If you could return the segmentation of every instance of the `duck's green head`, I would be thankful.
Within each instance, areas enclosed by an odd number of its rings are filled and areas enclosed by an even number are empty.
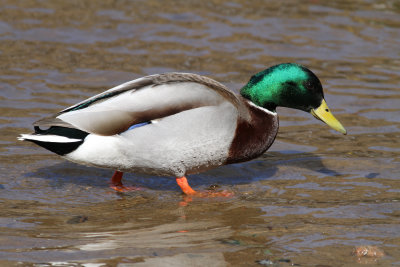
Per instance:
[[[333,116],[325,102],[321,83],[315,74],[305,67],[294,63],[286,63],[274,66],[252,76],[250,80],[241,90],[241,95],[259,106],[274,112],[277,106],[299,109],[311,113],[317,118],[323,121],[336,130],[346,135],[346,131],[337,119]]]

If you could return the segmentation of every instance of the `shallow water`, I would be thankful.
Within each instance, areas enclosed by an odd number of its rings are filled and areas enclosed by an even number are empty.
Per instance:
[[[295,1],[265,3],[265,1],[177,1],[172,4],[161,1],[102,1],[25,1],[17,2],[4,0],[0,8],[0,169],[0,265],[47,266],[260,266],[349,266],[359,264],[400,265],[400,101],[400,4],[396,1],[310,1],[299,4]],[[124,182],[145,187],[142,191],[120,194],[109,189],[107,182],[113,171],[80,166],[66,161],[32,144],[15,140],[20,133],[30,133],[34,121],[123,82],[150,74],[172,71],[194,72],[214,78],[236,91],[255,73],[280,62],[296,62],[308,66],[320,77],[324,86],[327,103],[349,132],[347,136],[340,135],[304,112],[279,108],[281,126],[276,142],[264,156],[250,162],[226,166],[188,178],[194,188],[204,190],[213,184],[236,193],[231,199],[196,199],[191,202],[183,198],[172,177],[158,177],[127,174]],[[354,247],[370,244],[385,252],[383,257],[357,257],[352,254]]]

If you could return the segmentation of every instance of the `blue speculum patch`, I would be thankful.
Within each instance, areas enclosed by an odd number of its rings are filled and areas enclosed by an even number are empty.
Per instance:
[[[152,122],[143,122],[145,123],[141,123],[135,124],[131,126],[127,129],[127,131],[137,128],[150,124]]]

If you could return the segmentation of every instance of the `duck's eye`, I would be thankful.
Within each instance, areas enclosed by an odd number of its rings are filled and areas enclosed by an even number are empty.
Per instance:
[[[313,86],[311,82],[310,81],[306,81],[304,84],[304,85],[308,90],[312,91],[313,90]]]
[[[329,109],[325,109],[326,112],[329,112]]]

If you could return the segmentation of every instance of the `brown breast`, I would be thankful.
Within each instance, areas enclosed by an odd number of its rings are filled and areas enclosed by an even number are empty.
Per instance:
[[[228,157],[226,164],[248,161],[262,155],[272,144],[275,139],[279,126],[278,118],[276,112],[275,114],[268,112],[249,103],[248,100],[243,99],[244,107],[248,112],[249,116],[238,117],[237,127],[235,132],[235,136],[230,147]]]

